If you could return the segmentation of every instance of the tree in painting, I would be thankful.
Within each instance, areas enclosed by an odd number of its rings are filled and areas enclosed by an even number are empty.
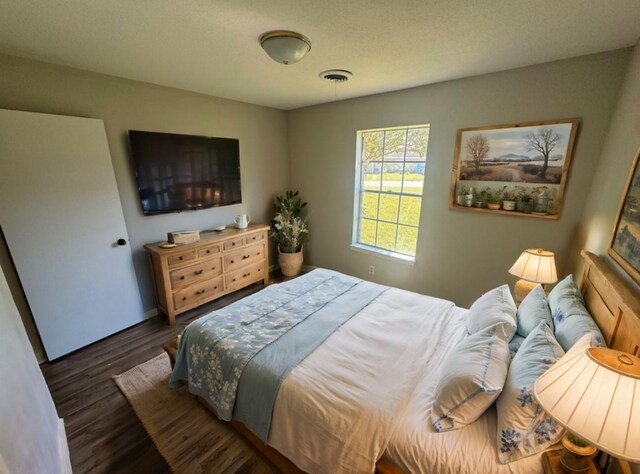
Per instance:
[[[480,175],[480,166],[482,161],[487,158],[490,148],[488,139],[483,134],[475,134],[466,141],[466,147],[467,155],[475,166],[475,173]]]
[[[556,145],[561,139],[560,135],[556,133],[550,128],[541,128],[534,132],[529,133],[524,136],[527,141],[529,151],[534,151],[538,152],[542,155],[544,162],[539,174],[542,179],[546,179],[546,174],[550,155]]]
[[[619,219],[616,235],[613,244],[613,249],[629,264],[637,271],[640,272],[640,166],[636,166],[635,172],[628,190]]]

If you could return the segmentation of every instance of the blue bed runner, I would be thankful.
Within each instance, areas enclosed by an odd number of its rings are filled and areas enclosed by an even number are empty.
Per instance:
[[[190,323],[183,333],[170,383],[175,386],[181,380],[188,381],[191,392],[206,399],[223,420],[237,419],[242,422],[266,443],[268,435],[273,408],[280,384],[291,370],[317,347],[336,329],[365,307],[388,288],[325,269],[317,269],[296,279],[278,285],[274,285]]]

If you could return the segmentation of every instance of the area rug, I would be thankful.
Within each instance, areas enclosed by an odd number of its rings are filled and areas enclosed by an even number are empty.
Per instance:
[[[167,354],[162,354],[122,374],[112,377],[127,399],[161,454],[174,473],[277,473],[276,468],[230,426],[218,420],[195,400],[186,388],[172,389],[167,385],[171,370]]]

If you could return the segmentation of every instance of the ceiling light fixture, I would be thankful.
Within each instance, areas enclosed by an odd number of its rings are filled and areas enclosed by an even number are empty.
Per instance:
[[[280,63],[287,65],[296,63],[302,59],[311,49],[311,41],[303,35],[292,31],[285,31],[281,30],[264,33],[259,39],[261,46],[272,59]]]
[[[327,70],[320,73],[319,76],[322,79],[336,83],[340,83],[348,81],[353,75],[350,71],[342,69],[330,69],[332,70]]]

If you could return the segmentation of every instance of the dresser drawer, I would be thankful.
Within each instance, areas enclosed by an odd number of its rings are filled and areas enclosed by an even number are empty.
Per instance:
[[[223,243],[223,247],[225,251],[227,251],[235,249],[243,246],[245,242],[244,236],[236,239],[230,240]]]
[[[176,270],[170,272],[170,278],[172,289],[177,289],[185,287],[196,281],[210,278],[222,274],[222,269],[221,258],[218,257],[205,260],[199,263],[196,263],[187,267]]]
[[[207,258],[211,256],[213,256],[220,253],[221,249],[220,250],[220,245],[212,245],[214,246],[210,246],[198,249],[197,254],[198,258]]]
[[[167,257],[167,262],[169,267],[175,266],[180,264],[189,262],[190,261],[194,261],[196,258],[196,250],[189,250],[191,251],[186,251],[178,254],[174,254]]]
[[[188,306],[199,301],[212,299],[216,294],[224,292],[222,275],[209,280],[207,280],[197,284],[193,284],[186,288],[179,290],[174,293],[174,306],[176,310],[186,306]]]
[[[264,264],[262,261],[258,263],[244,267],[235,271],[226,273],[225,276],[225,281],[227,290],[237,289],[245,286],[252,282],[262,280],[264,277]]]
[[[229,254],[224,256],[225,271],[232,271],[240,268],[252,263],[256,263],[264,258],[264,245],[260,243],[246,247],[241,251]]]
[[[246,239],[246,244],[249,245],[255,243],[260,242],[265,240],[266,233],[262,232],[258,233],[256,233],[246,236],[245,241]]]

